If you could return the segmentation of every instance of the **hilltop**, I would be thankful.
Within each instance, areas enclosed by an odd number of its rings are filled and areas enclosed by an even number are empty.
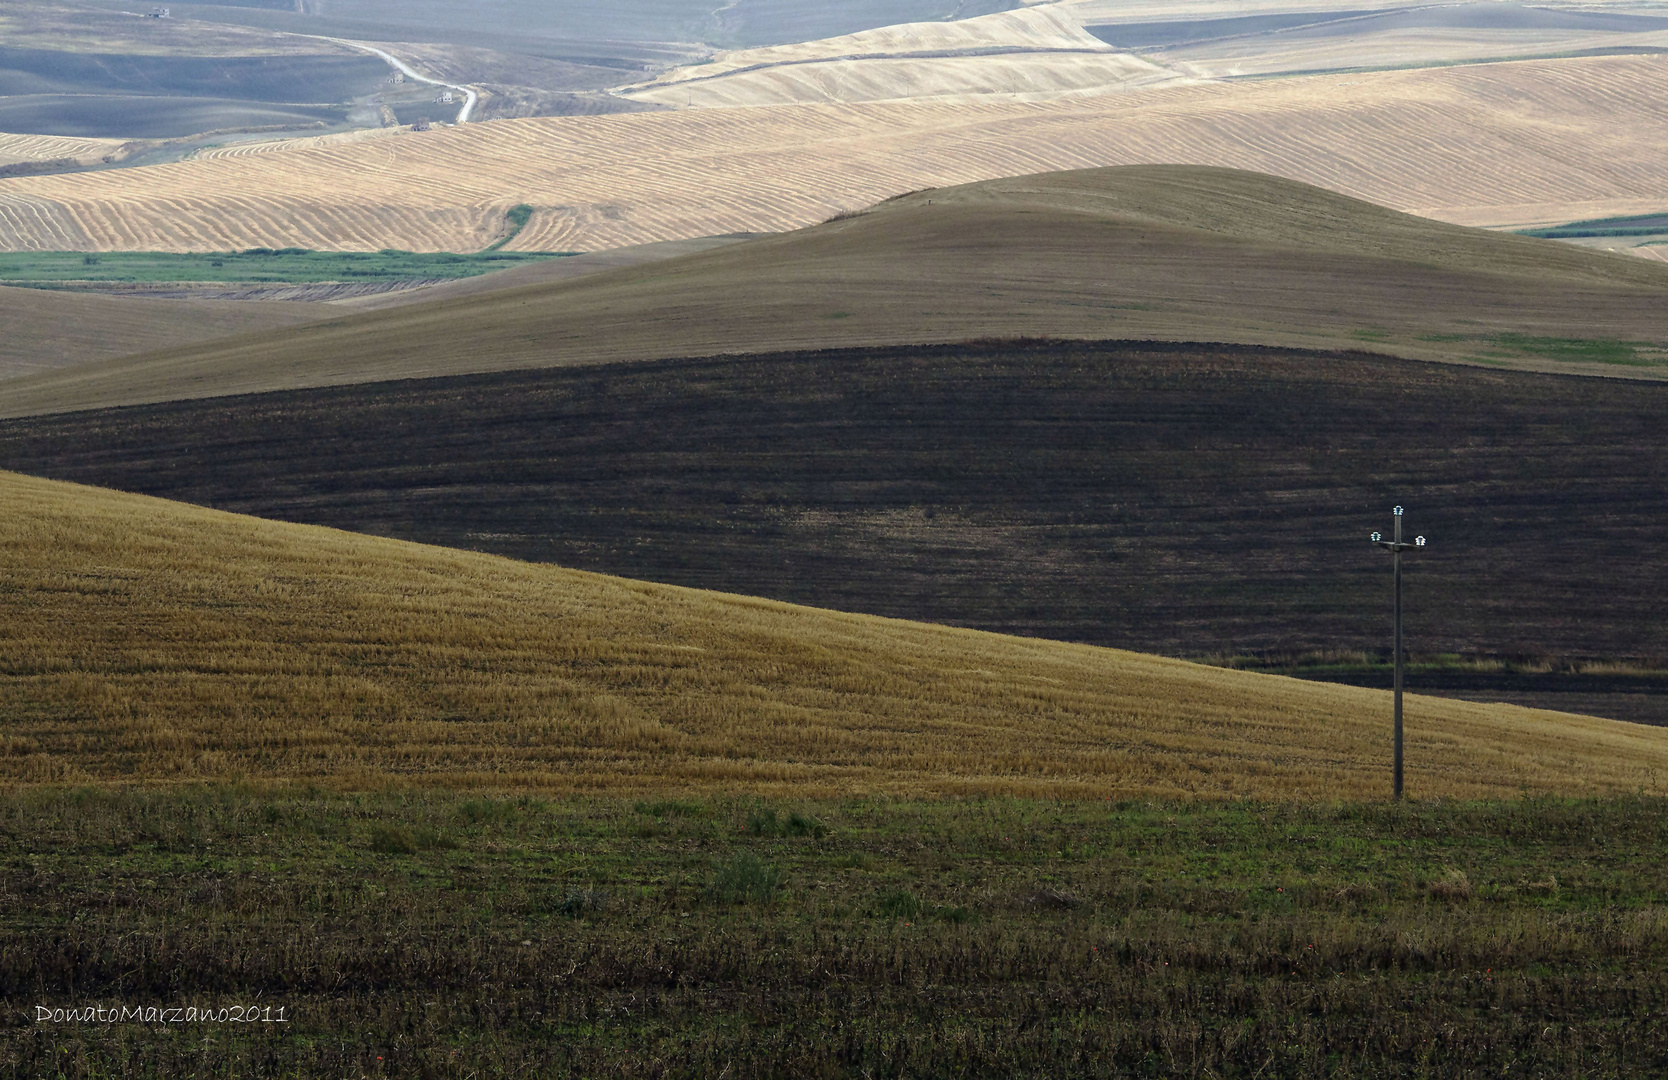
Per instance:
[[[1233,342],[1310,348],[1362,347],[1404,356],[1657,378],[1668,338],[1668,266],[1535,239],[1477,231],[1410,216],[1317,188],[1258,174],[1189,166],[1139,166],[1030,176],[916,193],[820,226],[621,270],[349,316],[297,329],[95,364],[13,382],[0,389],[0,415],[9,416],[290,388],[625,360],[845,346],[912,344],[1021,336]]]
[[[868,617],[650,584],[236,515],[3,473],[5,563],[0,601],[9,639],[0,693],[7,781],[70,783],[230,779],[318,781],[353,788],[408,782],[622,792],[658,790],[939,793],[1310,798],[1370,798],[1382,788],[1387,696],[1134,654]],[[1414,698],[1410,708],[1411,786],[1426,796],[1629,790],[1668,765],[1668,731],[1526,709]]]

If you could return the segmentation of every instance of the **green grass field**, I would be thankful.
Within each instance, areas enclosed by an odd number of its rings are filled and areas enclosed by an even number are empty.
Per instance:
[[[1647,1020],[1668,1005],[1667,802],[1654,798],[1344,805],[1058,803],[1008,800],[765,802],[746,800],[495,799],[435,793],[359,796],[218,787],[157,792],[44,791],[0,798],[0,976],[9,1008],[0,1029],[0,1077],[176,1076],[1407,1077],[1648,1075],[1668,1061],[1668,1030]],[[287,1022],[53,1022],[52,1009],[238,1008]]]
[[[407,252],[391,250],[375,252],[324,252],[296,248],[254,249],[241,252],[207,253],[127,252],[11,252],[0,254],[0,284],[52,287],[85,282],[111,283],[190,282],[271,283],[372,282],[464,278],[573,253],[529,253],[492,251],[468,254]]]

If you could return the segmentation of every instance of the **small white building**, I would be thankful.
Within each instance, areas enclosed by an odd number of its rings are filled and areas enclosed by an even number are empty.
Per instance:
[[[452,91],[447,90],[440,93],[436,100],[440,104],[454,104],[454,95]]]

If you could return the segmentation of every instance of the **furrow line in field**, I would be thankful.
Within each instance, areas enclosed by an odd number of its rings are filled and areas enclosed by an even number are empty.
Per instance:
[[[232,246],[388,246],[465,248],[493,232],[495,215],[516,202],[575,209],[562,224],[532,228],[514,243],[518,250],[546,235],[578,248],[696,235],[704,231],[783,228],[906,190],[1026,172],[1156,160],[1235,165],[1317,183],[1390,205],[1432,207],[1647,197],[1667,186],[1668,92],[1643,77],[1668,68],[1627,59],[1386,75],[1370,100],[1339,99],[1323,79],[1301,94],[1302,82],[1191,87],[1104,99],[1028,105],[911,103],[848,107],[827,105],[502,122],[405,138],[233,155],[146,170],[14,179],[7,189],[20,197],[48,197],[74,208],[98,246],[170,247],[209,238]],[[53,229],[42,220],[12,214],[11,246],[40,247]],[[262,192],[253,202],[234,193]]]

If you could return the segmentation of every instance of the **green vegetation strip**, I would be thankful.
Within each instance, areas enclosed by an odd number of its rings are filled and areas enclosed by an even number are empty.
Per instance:
[[[1564,338],[1508,333],[1480,337],[1458,334],[1426,335],[1419,340],[1431,342],[1473,341],[1483,346],[1483,354],[1475,359],[1523,358],[1528,357],[1567,362],[1581,362],[1643,367],[1660,366],[1668,356],[1668,350],[1659,345],[1610,339]]]
[[[1539,238],[1556,239],[1591,237],[1617,237],[1658,235],[1668,233],[1668,214],[1659,213],[1655,214],[1585,220],[1547,228],[1520,230],[1520,234]]]
[[[363,796],[203,789],[147,793],[43,792],[0,798],[0,987],[15,1007],[0,1031],[0,1071],[9,1076],[1216,1076],[1645,1076],[1668,1058],[1668,1026],[1640,1021],[1668,1007],[1668,801],[1657,797],[1473,804],[1201,805],[850,801],[554,800],[405,792]],[[53,1010],[249,1007],[286,1022],[55,1021]]]
[[[212,253],[114,252],[15,252],[0,254],[0,282],[15,285],[51,286],[79,282],[126,283],[201,282],[299,284],[331,282],[374,282],[467,277],[576,253],[481,252],[472,254],[407,252],[388,249],[377,252],[326,252],[295,248],[272,249],[258,248],[240,252]]]
[[[487,253],[495,252],[502,248],[522,232],[531,218],[535,208],[526,204],[518,204],[506,212],[506,220],[508,227],[508,231],[506,235],[483,250]]]

